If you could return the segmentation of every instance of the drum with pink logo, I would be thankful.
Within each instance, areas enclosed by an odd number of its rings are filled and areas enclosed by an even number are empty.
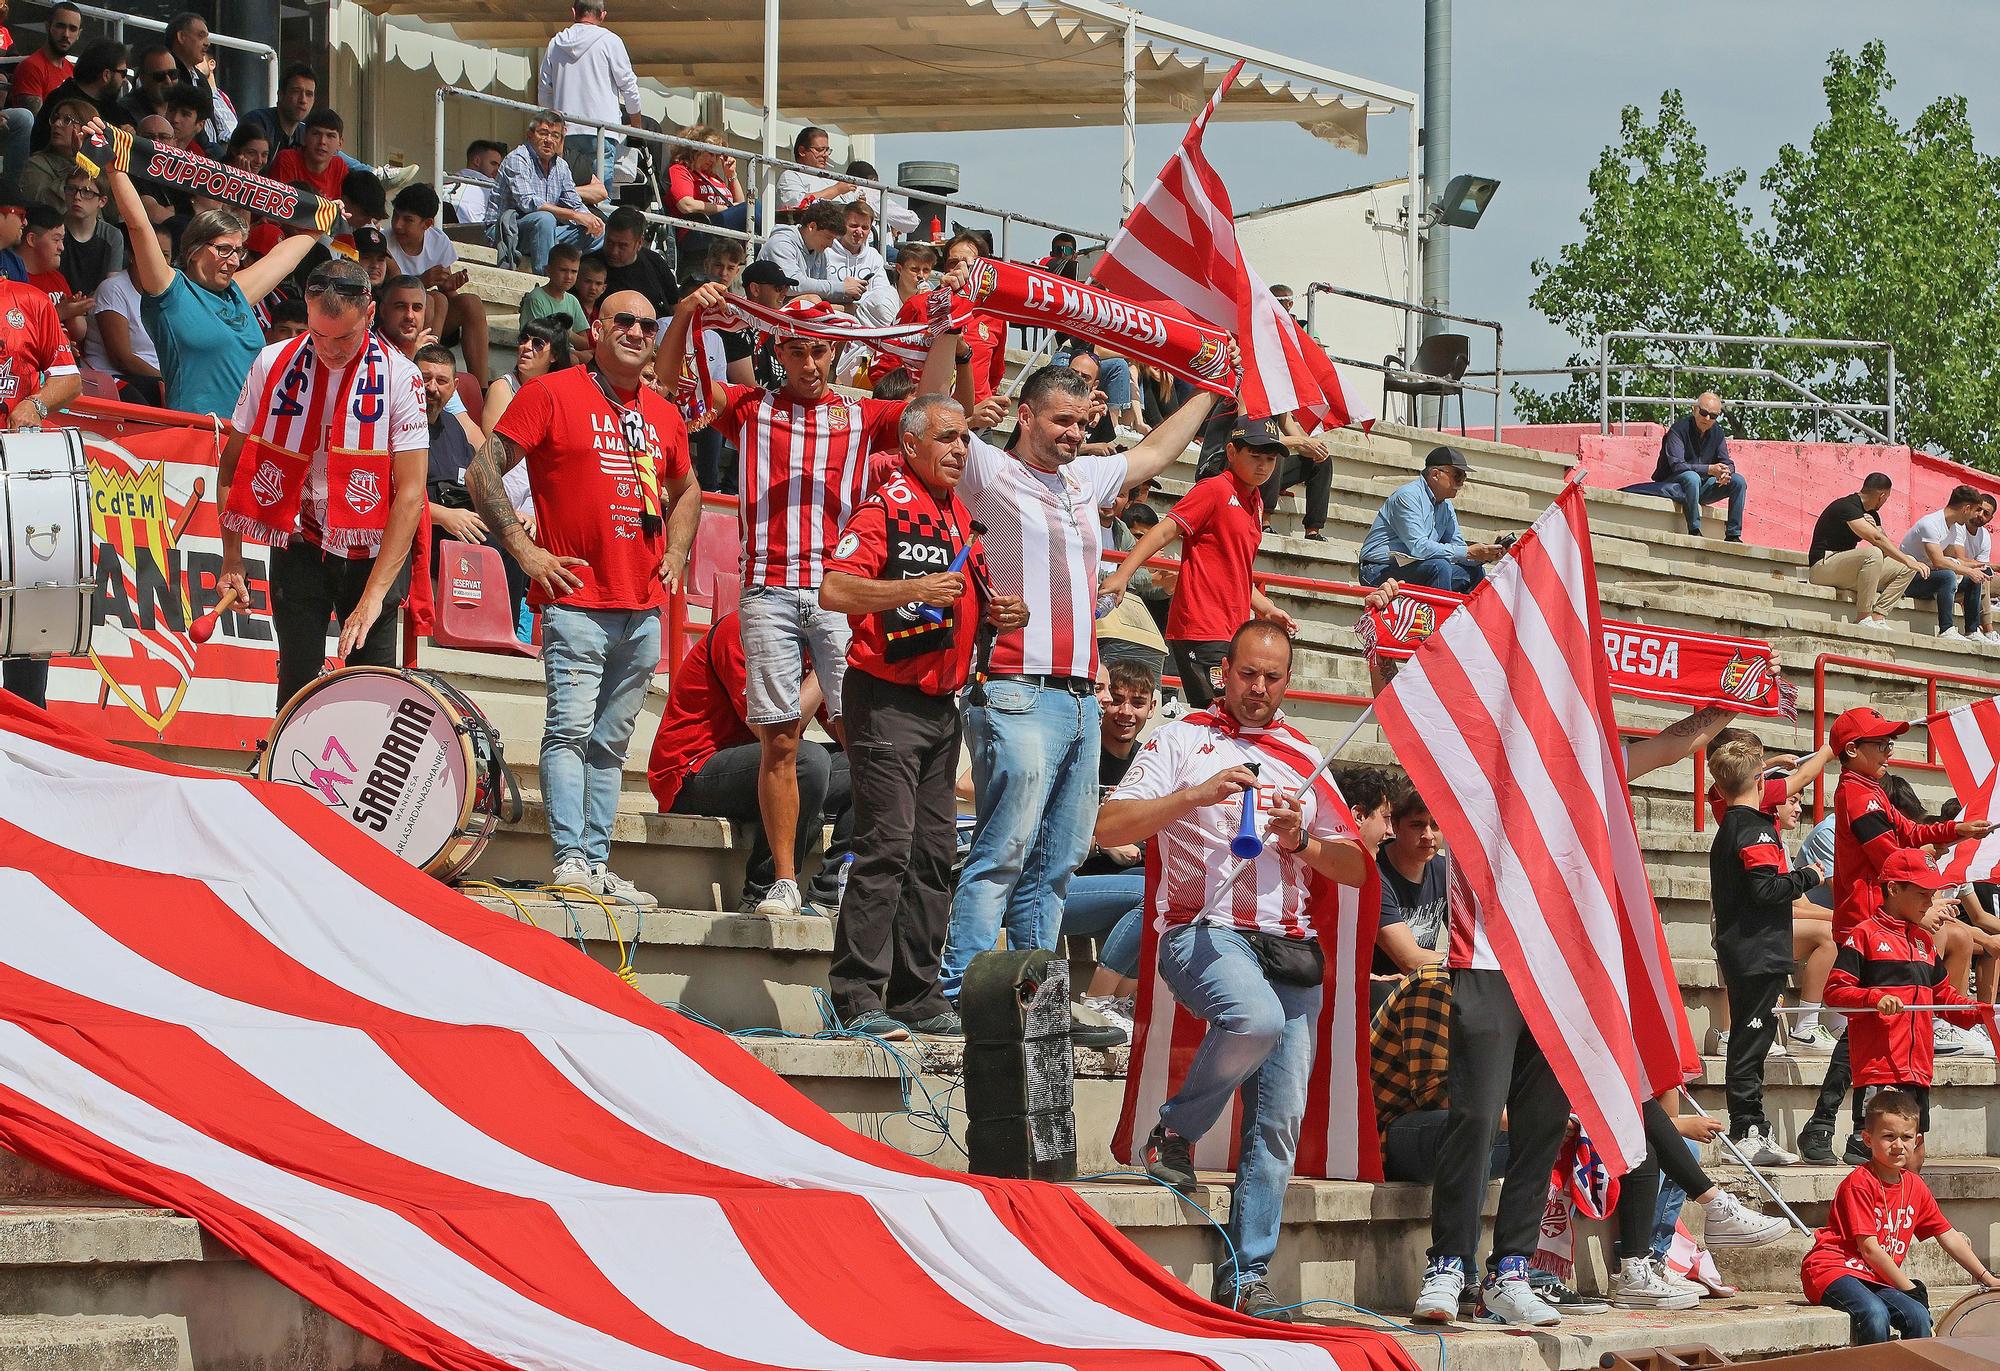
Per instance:
[[[502,818],[519,819],[519,793],[506,767],[499,736],[472,702],[443,679],[421,670],[362,666],[331,672],[302,689],[279,713],[259,767],[263,779],[301,787],[383,845],[440,880],[452,880],[472,866]]]

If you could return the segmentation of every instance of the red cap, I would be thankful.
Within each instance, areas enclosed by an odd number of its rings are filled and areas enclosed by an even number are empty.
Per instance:
[[[1889,720],[1873,707],[1857,707],[1843,712],[1835,721],[1831,729],[1830,742],[1836,756],[1844,754],[1846,746],[1869,739],[1898,737],[1909,730],[1911,724]]]
[[[1899,848],[1883,862],[1878,878],[1880,882],[1898,882],[1916,885],[1921,888],[1934,891],[1947,888],[1958,884],[1926,860],[1920,848]]]

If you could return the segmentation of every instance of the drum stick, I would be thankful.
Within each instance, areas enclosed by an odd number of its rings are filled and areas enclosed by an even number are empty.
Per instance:
[[[190,627],[189,634],[195,643],[205,643],[213,636],[221,615],[231,609],[241,598],[234,586],[224,591],[215,607],[195,620]]]

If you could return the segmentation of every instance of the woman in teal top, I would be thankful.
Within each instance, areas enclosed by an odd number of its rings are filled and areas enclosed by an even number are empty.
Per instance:
[[[317,240],[310,234],[290,235],[261,260],[245,264],[248,223],[232,211],[218,209],[197,213],[180,236],[178,270],[167,261],[153,233],[132,234],[131,276],[142,295],[142,322],[156,346],[168,409],[227,417],[233,412],[242,385],[266,338],[252,308],[295,270]],[[106,168],[112,196],[126,224],[147,223],[151,219],[136,187],[123,172]]]

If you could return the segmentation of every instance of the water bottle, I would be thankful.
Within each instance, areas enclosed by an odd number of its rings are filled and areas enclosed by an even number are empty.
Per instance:
[[[836,902],[836,912],[844,900],[844,894],[850,878],[855,855],[851,851],[843,857],[837,881]]]

